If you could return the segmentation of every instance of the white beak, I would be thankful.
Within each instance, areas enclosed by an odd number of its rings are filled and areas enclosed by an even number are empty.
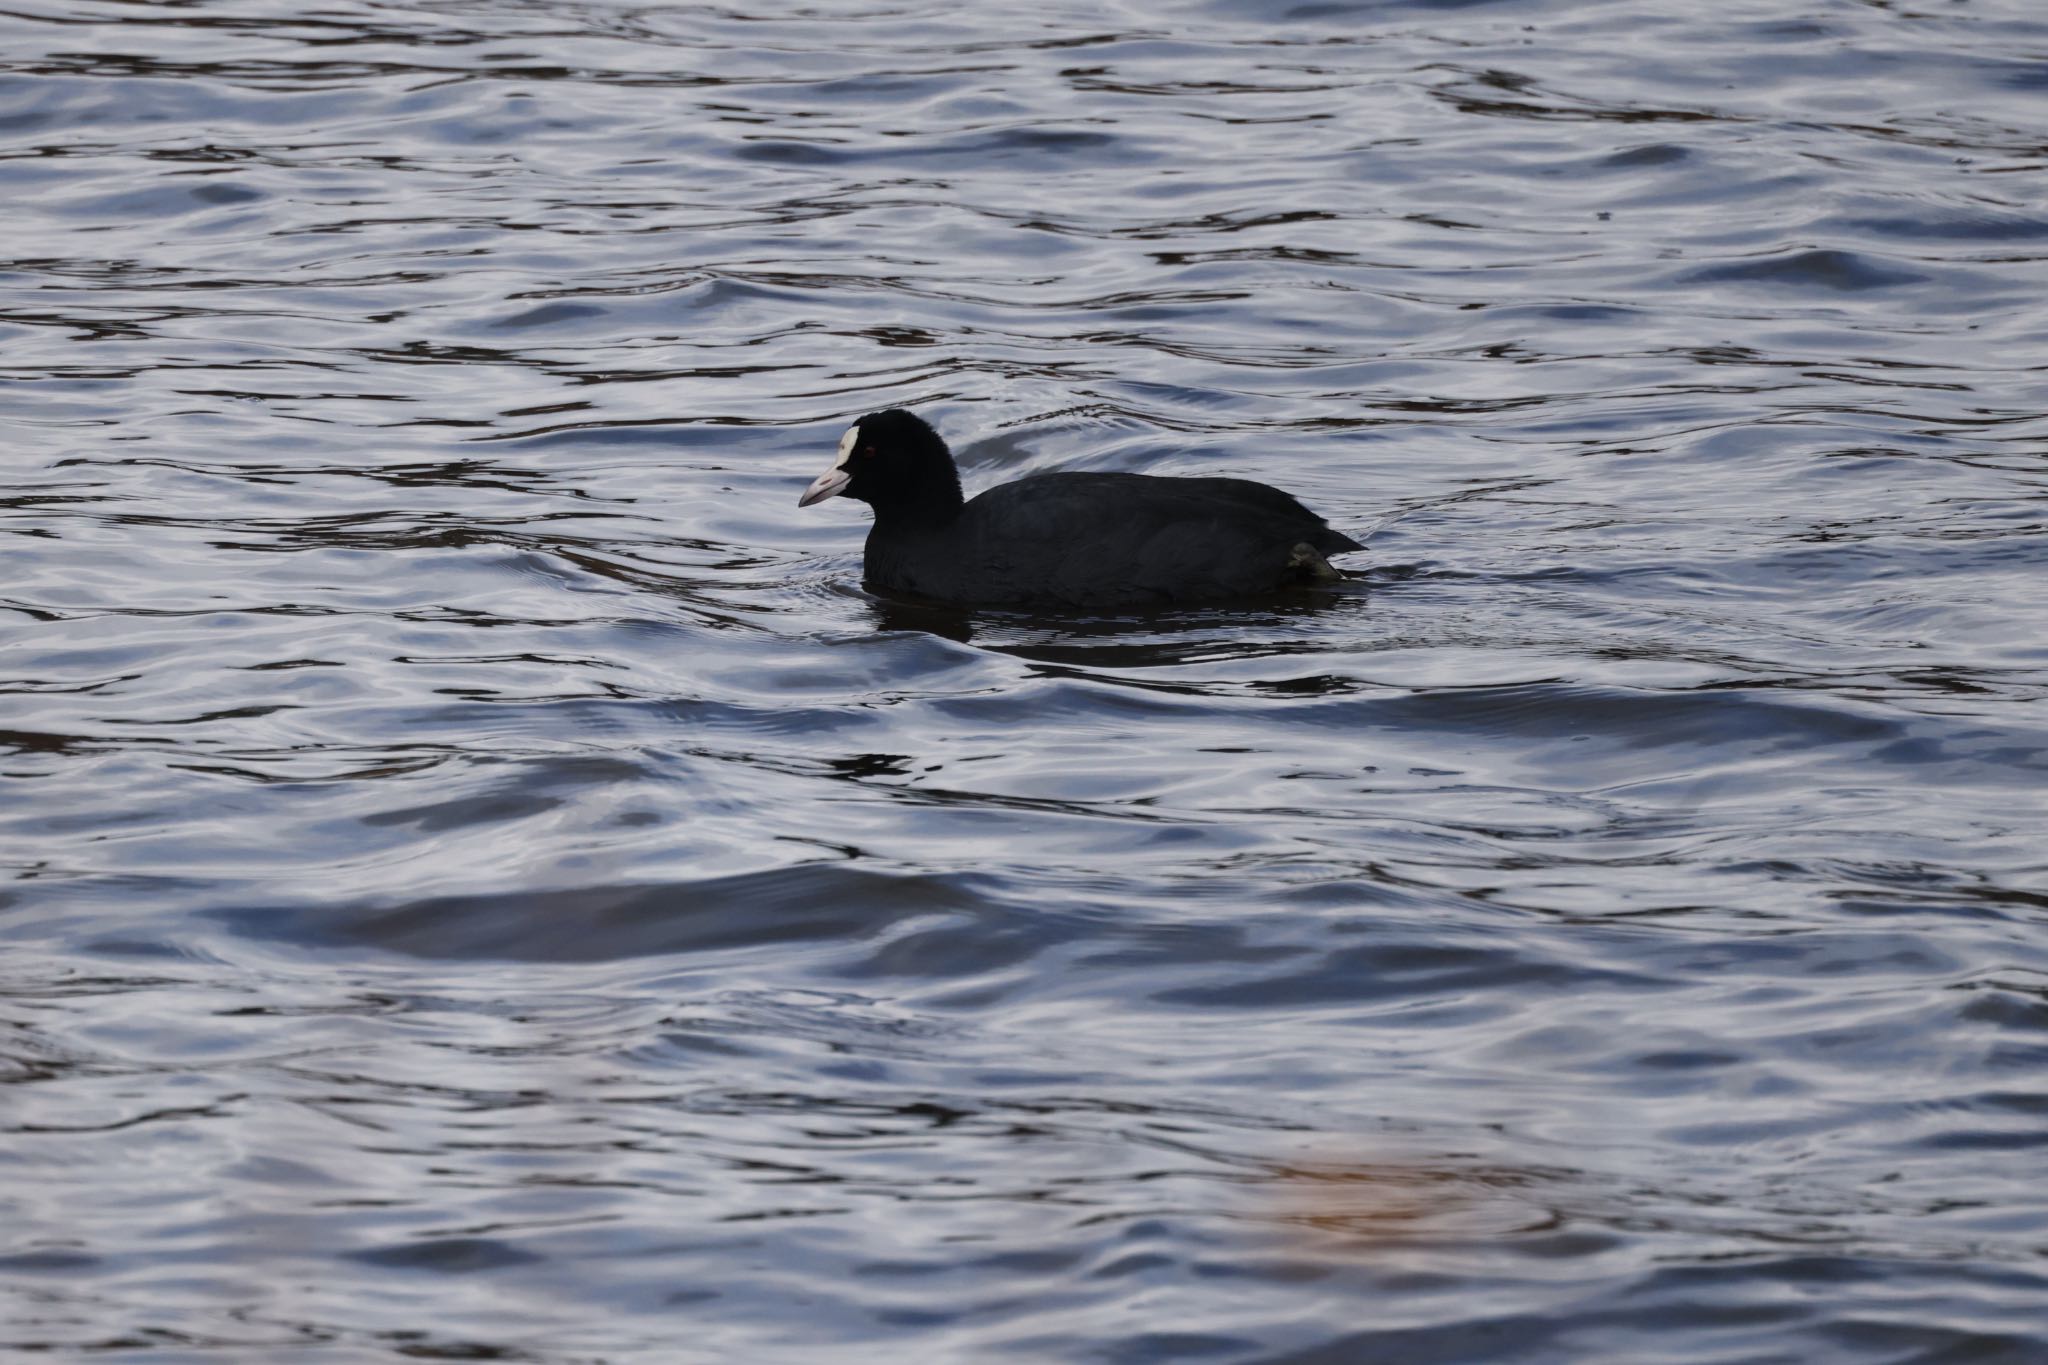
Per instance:
[[[799,500],[798,507],[806,507],[839,494],[851,480],[851,473],[843,468],[835,467],[819,477],[810,484]]]
[[[807,507],[841,493],[851,480],[852,474],[846,464],[858,438],[859,429],[857,425],[847,431],[840,442],[838,463],[811,483],[799,500],[798,507]]]

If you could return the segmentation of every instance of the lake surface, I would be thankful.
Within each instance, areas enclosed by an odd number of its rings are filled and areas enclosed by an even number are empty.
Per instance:
[[[929,1362],[2041,1362],[2048,1343],[2048,15],[2034,0],[1355,0],[973,6],[889,0],[752,9],[595,3],[24,0],[0,18],[0,357],[6,425],[0,496],[0,1356],[128,1361]],[[861,591],[862,506],[794,506],[856,416],[912,405],[952,439],[970,491],[1038,470],[1228,473],[1276,482],[1372,545],[1334,589],[1225,608],[1091,620],[914,609]]]

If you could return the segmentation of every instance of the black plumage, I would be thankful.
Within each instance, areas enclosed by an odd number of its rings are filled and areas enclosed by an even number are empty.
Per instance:
[[[799,502],[804,507],[838,494],[868,502],[875,512],[865,551],[865,582],[873,590],[962,605],[1127,609],[1245,597],[1294,585],[1341,578],[1326,556],[1363,549],[1280,489],[1244,479],[1164,477],[1122,473],[1045,473],[1006,483],[965,501],[950,450],[928,424],[908,411],[893,409],[860,418],[841,441],[839,462],[810,486]]]

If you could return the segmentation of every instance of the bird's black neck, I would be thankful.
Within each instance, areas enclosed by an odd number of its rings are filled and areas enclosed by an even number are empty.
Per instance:
[[[957,473],[949,459],[945,462],[943,478],[932,476],[920,481],[914,488],[892,490],[890,498],[872,503],[875,527],[893,535],[941,530],[960,514],[964,501]]]

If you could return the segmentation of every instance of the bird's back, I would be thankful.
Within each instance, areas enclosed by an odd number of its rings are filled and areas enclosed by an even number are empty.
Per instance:
[[[940,531],[897,537],[876,528],[868,543],[868,578],[877,587],[955,601],[1109,607],[1138,607],[1260,593],[1303,577],[1298,547],[1306,545],[1317,557],[1361,548],[1280,489],[1242,479],[1165,477],[1118,473],[1052,473],[1028,477],[990,490],[967,502],[956,519]]]

